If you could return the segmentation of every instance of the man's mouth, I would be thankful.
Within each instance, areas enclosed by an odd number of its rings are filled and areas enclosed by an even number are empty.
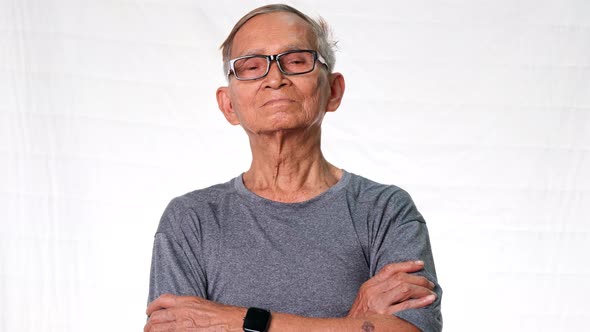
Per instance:
[[[267,101],[261,106],[265,107],[263,106],[269,106],[285,104],[289,104],[293,102],[295,102],[294,101],[288,98],[275,98]]]

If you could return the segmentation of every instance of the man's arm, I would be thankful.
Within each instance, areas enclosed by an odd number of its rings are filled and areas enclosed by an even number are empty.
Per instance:
[[[433,303],[436,298],[436,293],[434,292],[435,284],[424,277],[416,275],[410,274],[421,270],[424,266],[424,261],[407,261],[409,262],[394,263],[388,264],[375,275],[363,284],[360,288],[348,314],[348,317],[363,317],[369,314],[379,314],[392,315],[397,312],[409,309],[418,308],[422,308]]]
[[[347,317],[343,318],[310,318],[290,314],[273,312],[269,331],[360,331],[364,332],[375,331],[420,331],[413,325],[391,314],[405,309],[425,307],[435,300],[434,284],[422,277],[409,274],[420,270],[425,263],[419,261],[389,264],[373,277],[363,284]],[[149,319],[144,329],[145,332],[166,331],[242,331],[243,321],[247,308],[224,305],[194,296],[178,296],[166,294],[149,304],[147,311]]]
[[[143,332],[172,331],[209,331],[228,332],[242,331],[243,319],[246,314],[247,308],[224,305],[193,296],[178,296],[166,294],[154,301],[148,306],[147,313],[150,317]],[[343,331],[367,332],[380,331],[421,331],[411,324],[395,316],[383,314],[367,314],[354,317],[334,318],[309,318],[290,314],[273,312],[268,332],[311,331]]]
[[[427,227],[424,218],[418,211],[409,194],[398,187],[391,186],[383,190],[376,204],[382,208],[371,210],[376,213],[367,220],[371,222],[369,236],[370,242],[370,264],[372,271],[379,271],[392,262],[419,260],[425,262],[422,270],[411,273],[416,276],[421,276],[436,284],[432,290],[437,294],[435,301],[423,308],[412,308],[395,312],[395,316],[411,323],[423,331],[434,332],[440,332],[442,328],[441,302],[442,296],[442,290],[437,280]]]

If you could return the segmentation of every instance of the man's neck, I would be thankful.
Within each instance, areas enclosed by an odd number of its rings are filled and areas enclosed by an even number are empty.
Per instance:
[[[342,175],[342,171],[329,163],[324,158],[321,151],[320,133],[288,131],[280,131],[276,132],[249,136],[252,153],[252,163],[250,168],[243,176],[244,185],[251,191],[260,196],[272,200],[282,202],[300,202],[311,199],[325,191],[338,182]]]

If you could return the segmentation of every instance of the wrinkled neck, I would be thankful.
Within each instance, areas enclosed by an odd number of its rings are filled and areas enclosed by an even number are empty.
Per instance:
[[[243,176],[244,184],[249,190],[262,197],[272,200],[284,202],[298,202],[307,200],[320,194],[338,182],[343,172],[325,160],[321,151],[321,134],[319,128],[315,131],[280,131],[262,134],[250,135],[250,143],[252,151],[252,161],[250,169]]]

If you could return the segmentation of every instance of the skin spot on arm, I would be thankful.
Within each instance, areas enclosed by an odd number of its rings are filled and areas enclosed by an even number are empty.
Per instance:
[[[371,322],[367,321],[365,321],[362,326],[361,329],[362,332],[373,332],[375,331],[375,327],[374,326]]]

